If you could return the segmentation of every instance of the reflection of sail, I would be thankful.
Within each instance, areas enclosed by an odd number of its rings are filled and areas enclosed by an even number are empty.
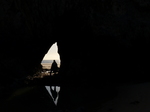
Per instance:
[[[57,105],[59,96],[60,87],[58,86],[56,86],[56,91],[57,95],[56,99],[54,101],[54,98],[50,89],[50,87],[50,86],[45,86],[45,87],[52,98],[55,104],[56,105]],[[52,86],[53,87],[51,87],[53,91],[55,87],[55,86]]]

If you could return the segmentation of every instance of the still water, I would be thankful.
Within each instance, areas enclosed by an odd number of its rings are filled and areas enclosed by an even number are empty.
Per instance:
[[[52,98],[54,103],[56,104],[54,105],[57,105],[59,96],[60,88],[59,86],[53,86],[52,86],[50,90],[50,86],[45,86],[46,89]],[[54,90],[55,87],[56,87],[56,90],[57,96],[55,100],[52,94],[51,89]]]

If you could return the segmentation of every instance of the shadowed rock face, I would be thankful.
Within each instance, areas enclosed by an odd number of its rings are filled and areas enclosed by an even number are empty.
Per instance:
[[[54,42],[58,43],[59,52],[61,60],[61,67],[60,74],[62,83],[62,87],[64,90],[62,93],[62,99],[69,94],[65,94],[67,90],[74,91],[69,87],[81,87],[81,89],[93,85],[95,86],[107,83],[122,82],[147,81],[147,74],[149,74],[149,59],[150,23],[149,21],[150,17],[149,1],[133,0],[93,0],[86,1],[82,0],[79,1],[75,0],[70,1],[68,0],[44,0],[46,1],[38,0],[23,1],[15,0],[1,0],[0,3],[0,49],[1,53],[0,64],[1,77],[0,82],[2,92],[0,94],[5,94],[6,90],[9,91],[14,90],[20,86],[21,86],[26,76],[34,74],[34,69],[39,66],[41,61],[48,50]],[[86,97],[82,99],[85,101]]]

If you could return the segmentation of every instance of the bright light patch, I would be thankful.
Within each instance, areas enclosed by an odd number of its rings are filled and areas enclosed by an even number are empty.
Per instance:
[[[59,57],[57,44],[58,43],[54,43],[51,48],[50,48],[48,52],[43,59],[44,60],[60,60],[60,55]]]

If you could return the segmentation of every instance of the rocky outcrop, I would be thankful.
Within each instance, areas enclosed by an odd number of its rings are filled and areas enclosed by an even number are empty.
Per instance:
[[[24,85],[24,80],[26,76],[34,74],[34,70],[39,66],[44,56],[53,43],[57,41],[61,62],[60,75],[62,87],[61,100],[59,101],[68,103],[67,101],[71,102],[71,98],[66,99],[67,96],[75,91],[78,93],[84,93],[78,98],[81,98],[84,94],[83,103],[87,100],[88,95],[84,95],[88,92],[83,89],[92,86],[99,86],[107,84],[126,82],[135,82],[148,81],[147,76],[149,73],[149,55],[150,29],[149,14],[150,10],[148,1],[136,0],[138,1],[132,0],[91,0],[87,1],[83,0],[71,0],[73,1],[65,0],[44,0],[46,1],[38,0],[23,1],[15,0],[1,0],[0,3],[1,4],[0,9],[1,14],[0,19],[0,49],[1,53],[0,64],[1,77],[0,82],[1,96],[5,95],[7,96],[6,92],[8,93]],[[76,90],[71,87],[79,88]],[[82,103],[77,106],[82,106]],[[72,92],[67,92],[68,90]],[[75,104],[69,103],[71,105]]]

